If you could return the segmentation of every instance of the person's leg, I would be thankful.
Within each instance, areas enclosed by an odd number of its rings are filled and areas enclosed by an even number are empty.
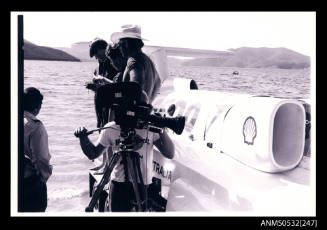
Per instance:
[[[47,204],[47,188],[46,184],[38,180],[32,182],[30,181],[24,182],[23,193],[23,198],[22,209],[19,211],[26,212],[43,212],[46,210]]]
[[[132,208],[131,199],[131,193],[130,189],[132,188],[129,183],[121,182],[111,181],[110,188],[110,192],[109,192],[111,211],[114,212],[130,212]]]
[[[22,203],[19,211],[22,212],[31,212],[33,209],[33,203],[34,203],[32,199],[31,198],[33,191],[33,184],[29,183],[26,183],[24,180],[24,183],[22,187]]]
[[[40,196],[39,194],[40,198],[39,198],[40,200],[39,207],[38,207],[41,212],[45,212],[45,211],[47,207],[47,199],[48,201],[47,192],[47,185],[45,183],[41,182],[40,183]]]

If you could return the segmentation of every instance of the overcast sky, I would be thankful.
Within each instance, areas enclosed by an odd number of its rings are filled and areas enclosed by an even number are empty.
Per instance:
[[[142,30],[142,37],[149,39],[144,44],[151,45],[178,47],[201,49],[218,50],[224,51],[230,48],[236,48],[245,46],[250,47],[285,47],[306,55],[310,56],[314,54],[316,46],[316,16],[315,12],[21,12],[24,16],[24,38],[29,41],[38,45],[54,47],[70,47],[74,42],[91,41],[97,36],[109,41],[111,33],[120,30],[121,25],[128,24],[136,24],[141,26]]]

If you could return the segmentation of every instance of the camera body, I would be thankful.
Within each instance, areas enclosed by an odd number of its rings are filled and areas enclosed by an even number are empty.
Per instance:
[[[141,129],[145,128],[148,124],[148,119],[152,111],[152,109],[151,105],[147,104],[143,105],[135,105],[127,107],[123,105],[114,104],[111,108],[113,109],[115,116],[115,123],[118,125],[126,127],[130,129],[134,129],[136,128]]]
[[[182,134],[185,124],[185,117],[181,116],[174,118],[161,117],[160,115],[151,114],[153,110],[152,105],[141,101],[142,90],[139,84],[135,82],[120,82],[118,83],[108,84],[100,87],[97,92],[96,103],[101,107],[105,109],[112,109],[115,114],[115,120],[116,124],[128,129],[134,129],[136,128],[141,129],[146,128],[150,125],[159,128],[169,128],[173,130],[176,134]]]

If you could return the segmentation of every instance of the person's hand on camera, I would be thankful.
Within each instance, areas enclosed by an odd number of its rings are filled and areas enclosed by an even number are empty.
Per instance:
[[[86,132],[87,134],[87,129],[84,127],[80,127],[75,130],[74,135],[79,138],[84,137],[82,136],[87,136]]]

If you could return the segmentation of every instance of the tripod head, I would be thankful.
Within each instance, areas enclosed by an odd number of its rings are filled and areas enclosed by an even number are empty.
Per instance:
[[[143,144],[146,142],[148,142],[148,140],[144,139],[138,135],[136,133],[135,129],[125,127],[121,127],[120,138],[116,139],[116,145],[119,145],[120,150],[123,151],[136,151],[142,148]]]

